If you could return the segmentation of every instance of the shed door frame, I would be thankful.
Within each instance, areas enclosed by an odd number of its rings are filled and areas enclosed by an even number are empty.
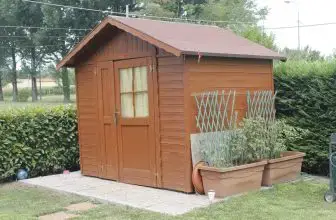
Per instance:
[[[134,184],[145,185],[154,187],[158,187],[159,177],[157,171],[157,156],[156,139],[155,118],[156,112],[155,91],[156,79],[154,71],[152,57],[148,57],[144,58],[139,58],[115,61],[114,64],[116,106],[116,114],[118,139],[119,173],[119,181]],[[135,68],[138,67],[147,67],[147,84],[148,88],[147,92],[148,96],[148,117],[136,117],[135,108],[133,109],[134,118],[130,118],[122,117],[122,110],[120,84],[121,82],[119,70],[131,68]],[[123,145],[123,128],[128,126],[130,127],[143,126],[148,127],[149,170],[133,169],[124,167],[123,157],[127,154],[123,155],[123,149],[125,145]],[[133,93],[133,99],[135,97]],[[132,138],[131,136],[126,138]]]

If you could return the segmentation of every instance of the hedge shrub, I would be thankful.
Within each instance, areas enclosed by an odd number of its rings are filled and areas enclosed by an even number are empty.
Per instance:
[[[36,107],[32,108],[11,110],[0,113],[0,180],[8,179],[14,176],[18,169],[24,168],[29,170],[29,176],[32,177],[51,174],[60,172],[65,169],[76,170],[79,168],[79,158],[76,111],[73,106],[61,106],[57,107],[49,108]]]
[[[23,89],[19,90],[18,94],[17,99],[19,102],[27,102],[29,97],[31,96],[31,91],[28,89]]]
[[[280,118],[285,118],[290,125],[299,128],[304,129],[308,132],[298,141],[293,143],[289,148],[293,150],[299,150],[307,153],[302,169],[306,172],[324,175],[328,175],[328,158],[329,140],[330,134],[336,132],[336,74],[286,74],[278,72],[275,76],[275,85],[278,95],[276,102],[277,113]]]
[[[42,96],[55,95],[63,95],[63,88],[61,87],[42,87],[41,91],[42,95]],[[11,97],[12,95],[12,90],[4,90],[3,93],[4,96],[7,97]],[[18,90],[19,94],[22,92],[20,91],[27,91],[29,92],[29,96],[31,96],[31,88],[23,88]],[[70,94],[76,94],[76,91],[75,86],[70,86]],[[38,86],[38,93],[40,93],[40,90]]]

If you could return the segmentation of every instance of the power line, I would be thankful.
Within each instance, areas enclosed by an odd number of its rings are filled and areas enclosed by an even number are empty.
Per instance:
[[[300,28],[309,27],[323,26],[330,25],[335,25],[336,23],[336,22],[326,22],[324,23],[310,24],[304,25],[300,25]],[[289,29],[298,28],[297,24],[296,26],[291,26],[275,27],[268,27],[270,28],[265,27],[265,29],[271,30],[282,29]]]
[[[38,37],[45,38],[64,38],[79,37],[84,37],[82,36],[40,36]],[[34,36],[35,37],[27,36],[13,36],[7,35],[9,36],[0,36],[0,38],[24,38],[22,39],[27,38],[38,38]]]
[[[17,26],[7,25],[4,25],[0,26],[0,28],[14,28],[31,29],[38,29],[55,30],[65,30],[82,31],[87,31],[92,29],[88,29],[72,28],[68,28],[52,27],[39,27],[23,26]]]
[[[118,14],[125,15],[125,13],[116,12],[105,10],[92,9],[88,8],[79,7],[75,6],[65,5],[50,3],[36,1],[30,0],[23,0],[21,1],[28,2],[38,4],[52,6],[68,8],[82,10],[97,12],[107,13],[112,14]]]
[[[54,47],[65,46],[63,45],[27,45],[23,46],[15,46],[15,48],[29,48],[44,47]],[[13,47],[0,47],[2,49],[10,49]],[[75,42],[73,45],[70,45],[68,46],[72,46],[76,44]]]
[[[254,24],[254,22],[239,21],[235,21],[215,20],[205,20],[177,18],[168,17],[152,16],[143,15],[135,14],[129,14],[129,16],[137,17],[150,18],[167,20],[180,21],[188,21],[198,23],[202,22],[205,23],[216,23],[245,24]],[[112,15],[114,14],[121,15],[126,15],[126,13],[118,12],[103,10],[94,9],[79,7],[74,6],[57,4],[51,3],[42,2],[33,0],[24,0],[22,1],[38,4],[52,6],[67,8],[90,11],[106,13],[108,13]]]
[[[220,23],[233,24],[254,24],[254,22],[231,21],[219,20],[201,20],[178,18],[165,17],[155,16],[151,16],[135,14],[128,14],[132,17],[137,18],[135,17],[149,18],[166,20],[175,21],[189,22],[202,23],[211,23],[216,24]],[[32,3],[45,5],[52,6],[68,8],[98,12],[113,14],[126,15],[126,13],[116,12],[104,10],[93,9],[73,6],[42,2],[33,0],[23,0],[23,1]],[[43,29],[60,30],[70,30],[87,31],[91,29],[82,29],[60,28],[56,28],[38,27],[20,27],[22,28],[39,28]],[[321,26],[332,25],[336,24],[336,22],[328,22],[324,23],[312,24],[305,25],[301,25],[300,28],[311,27]],[[284,26],[280,27],[265,27],[264,29],[270,30],[285,29],[290,29],[297,28],[297,26]],[[0,26],[1,27],[15,27],[19,28],[20,26]]]
[[[203,23],[214,23],[239,24],[254,24],[255,22],[240,21],[220,20],[208,20],[180,18],[165,17],[157,16],[151,16],[135,14],[129,14],[129,16],[146,18],[162,19],[164,20],[188,22]],[[91,11],[108,13],[113,14],[126,15],[126,13],[116,12],[104,10],[92,9],[86,8],[67,5],[48,3],[32,0],[24,0],[22,1],[33,3],[52,6],[62,7],[83,10]],[[299,27],[309,27],[320,26],[336,24],[336,22],[329,22],[327,23],[314,24],[306,25],[302,25]],[[286,29],[297,28],[297,26],[284,26],[282,27],[265,27],[265,29],[270,29],[268,30],[275,29]]]

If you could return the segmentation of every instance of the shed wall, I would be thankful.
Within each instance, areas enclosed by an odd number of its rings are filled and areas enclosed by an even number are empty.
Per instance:
[[[106,32],[104,36],[100,36],[99,40],[95,46],[99,45],[98,46],[98,50],[96,47],[87,48],[87,52],[82,55],[77,62],[91,64],[96,64],[96,62],[105,61],[112,61],[119,60],[136,58],[150,56],[154,56],[156,51],[155,47],[147,42],[140,39],[128,33],[115,28],[109,27],[110,31]]]
[[[96,84],[95,70],[95,66],[91,65],[84,65],[76,68],[76,74],[77,96],[77,112],[79,124],[78,125],[79,134],[80,156],[80,160],[81,170],[84,175],[95,176],[99,176],[100,154],[100,143],[99,139],[100,137],[98,132],[99,128],[99,112],[97,107],[98,103],[97,89]]]
[[[191,192],[192,188],[190,178],[190,158],[187,153],[186,135],[185,110],[185,106],[184,71],[184,61],[182,57],[168,56],[158,58],[159,105],[160,117],[160,132],[161,156],[162,160],[161,164],[162,170],[162,184],[163,188],[178,190],[187,192]]]
[[[228,58],[220,58],[202,57],[198,63],[198,57],[187,57],[186,61],[185,72],[188,81],[187,86],[189,97],[190,111],[189,118],[189,124],[191,129],[191,133],[196,133],[196,121],[195,123],[196,107],[194,98],[191,94],[207,91],[223,90],[227,91],[232,90],[236,90],[236,109],[238,112],[238,118],[240,119],[244,117],[247,109],[246,96],[246,91],[265,90],[274,90],[273,74],[273,61],[271,60],[248,59]]]
[[[98,90],[97,76],[95,74],[98,62],[110,61],[113,66],[113,61],[151,56],[157,66],[157,77],[154,77],[157,82],[157,86],[154,92],[156,103],[158,107],[155,114],[155,123],[157,139],[156,146],[158,156],[157,159],[158,187],[175,190],[189,192],[193,190],[190,179],[191,167],[191,163],[186,142],[189,138],[186,134],[185,110],[184,69],[184,61],[182,57],[176,57],[161,50],[157,50],[154,46],[132,35],[117,29],[111,29],[108,36],[100,36],[101,42],[107,42],[100,45],[99,49],[87,48],[87,52],[83,53],[81,59],[76,61],[77,64],[81,63],[81,67],[76,68],[77,85],[78,95],[77,99],[79,120],[79,137],[81,157],[81,168],[84,175],[95,176],[101,176],[101,166],[100,149],[104,150],[101,145],[102,136],[99,132],[99,104],[97,100],[102,99],[97,92]]]

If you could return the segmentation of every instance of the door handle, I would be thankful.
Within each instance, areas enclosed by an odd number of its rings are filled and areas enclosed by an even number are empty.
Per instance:
[[[115,111],[114,116],[114,124],[117,125],[118,121],[118,115],[121,113],[117,111]]]

